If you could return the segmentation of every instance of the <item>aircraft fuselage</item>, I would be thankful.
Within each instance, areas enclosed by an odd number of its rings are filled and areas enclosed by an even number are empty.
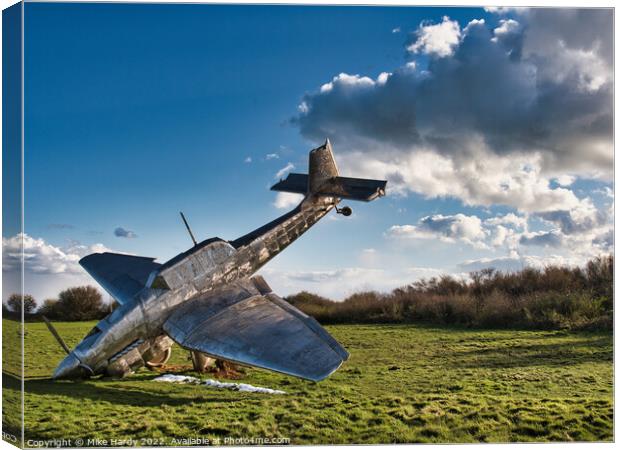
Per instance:
[[[305,198],[297,208],[275,220],[234,241],[226,241],[215,239],[204,241],[167,262],[151,274],[145,287],[131,299],[118,307],[98,324],[71,352],[54,371],[53,378],[72,378],[96,375],[124,376],[167,351],[173,342],[163,331],[162,326],[174,309],[184,302],[207,294],[236,280],[250,277],[264,265],[299,237],[324,216],[338,203],[339,199],[333,197]]]

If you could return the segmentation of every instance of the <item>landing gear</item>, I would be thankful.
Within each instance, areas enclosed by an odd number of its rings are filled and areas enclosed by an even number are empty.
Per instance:
[[[237,379],[242,377],[243,372],[233,363],[223,360],[212,358],[202,353],[195,351],[190,351],[190,358],[192,361],[194,371],[201,373],[213,373],[216,377]]]
[[[345,206],[339,209],[337,206],[335,207],[337,214],[341,214],[345,216],[346,217],[350,216],[352,214],[352,210],[350,207],[346,206]]]
[[[190,358],[191,358],[194,371],[201,373],[207,372],[209,368],[213,366],[215,362],[214,358],[209,357],[202,353],[194,351],[190,351]]]
[[[153,358],[145,362],[146,367],[150,370],[154,370],[163,366],[169,359],[171,355],[171,348],[167,348],[167,349]]]

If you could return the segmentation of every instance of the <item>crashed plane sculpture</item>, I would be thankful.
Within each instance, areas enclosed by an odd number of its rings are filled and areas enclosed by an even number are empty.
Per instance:
[[[113,312],[98,323],[72,351],[66,348],[68,355],[55,370],[53,379],[82,378],[99,375],[121,377],[132,373],[140,367],[158,367],[168,360],[173,342],[197,355],[271,370],[309,380],[319,381],[333,373],[348,357],[347,351],[315,321],[273,293],[263,278],[253,274],[333,209],[345,215],[351,215],[350,207],[337,208],[341,199],[369,201],[385,194],[386,181],[340,177],[333,157],[330,142],[310,151],[308,174],[291,174],[273,186],[271,190],[304,194],[304,198],[296,208],[273,221],[233,241],[212,238],[197,243],[191,248],[163,264],[156,263],[153,258],[111,253],[92,254],[83,258],[79,264],[120,304]]]

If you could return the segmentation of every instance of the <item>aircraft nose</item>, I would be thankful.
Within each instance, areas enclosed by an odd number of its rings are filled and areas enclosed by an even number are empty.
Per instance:
[[[53,379],[59,379],[80,378],[84,377],[84,372],[80,366],[81,363],[79,359],[72,354],[74,353],[70,353],[58,366],[55,370],[52,376]]]

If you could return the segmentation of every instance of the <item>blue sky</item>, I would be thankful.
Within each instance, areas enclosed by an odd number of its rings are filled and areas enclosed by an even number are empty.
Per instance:
[[[342,174],[388,179],[390,196],[369,204],[353,204],[352,218],[329,217],[271,262],[264,272],[276,291],[284,295],[304,288],[339,298],[360,288],[386,290],[427,275],[465,273],[477,263],[512,268],[556,262],[578,264],[594,254],[610,250],[610,244],[592,247],[610,230],[611,219],[602,217],[611,205],[611,136],[606,125],[609,69],[603,44],[612,30],[600,25],[600,37],[585,33],[567,41],[560,33],[575,20],[607,23],[605,16],[566,17],[558,13],[540,17],[531,12],[452,8],[253,6],[27,3],[25,9],[25,68],[26,234],[42,268],[27,275],[37,297],[54,296],[61,287],[89,281],[74,261],[88,251],[106,249],[167,259],[188,248],[190,242],[177,213],[184,210],[198,239],[216,236],[231,240],[284,212],[269,189],[280,169],[293,165],[293,171],[306,172],[307,152],[326,137],[331,138]],[[554,118],[553,108],[567,109],[549,97],[562,89],[576,93],[572,105],[600,118],[584,128],[579,112],[565,114],[563,125],[575,132],[556,138],[556,133],[531,129],[541,115]],[[566,58],[545,62],[543,50],[556,55],[558,49],[531,50],[550,22],[558,23],[556,41],[565,43]],[[491,244],[508,213],[527,224],[504,227],[514,243]],[[489,98],[453,101],[488,85]],[[543,78],[559,67],[575,75],[565,79]],[[575,252],[575,229],[591,234]],[[471,55],[480,55],[485,71],[475,71]],[[5,249],[17,231],[5,226]],[[534,89],[529,80],[531,67],[538,69]],[[507,182],[492,177],[499,171],[507,171]],[[571,149],[568,139],[581,144],[583,151]],[[489,167],[464,169],[482,160]],[[428,163],[429,181],[418,170]],[[493,85],[500,78],[514,83]]]

